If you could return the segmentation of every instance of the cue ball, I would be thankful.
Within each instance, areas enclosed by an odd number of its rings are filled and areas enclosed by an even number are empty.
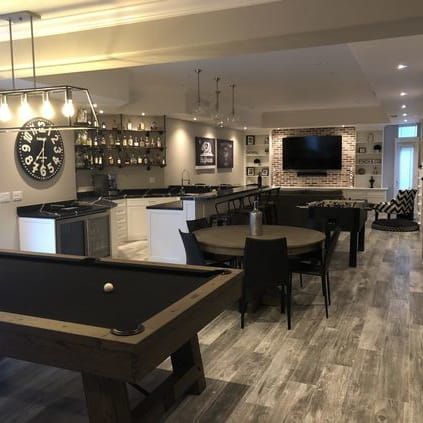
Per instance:
[[[108,282],[106,284],[105,282],[103,289],[105,293],[109,293],[114,291],[114,285],[112,283]]]

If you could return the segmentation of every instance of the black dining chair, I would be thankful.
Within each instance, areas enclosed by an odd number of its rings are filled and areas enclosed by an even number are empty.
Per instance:
[[[265,293],[266,289],[274,287],[280,287],[280,305],[281,313],[285,312],[285,305],[286,307],[288,329],[291,329],[291,277],[289,269],[287,246],[286,238],[267,240],[263,240],[252,238],[246,238],[244,257],[244,275],[242,293],[240,301],[241,325],[244,329],[245,315],[249,301],[260,298]]]
[[[290,269],[292,273],[298,273],[302,279],[302,275],[306,275],[319,276],[321,279],[322,291],[325,301],[325,308],[326,318],[328,318],[328,307],[331,303],[330,286],[330,279],[329,274],[331,261],[340,235],[340,230],[337,226],[334,230],[329,232],[325,244],[325,249],[318,255],[302,257],[300,256],[290,260]]]
[[[198,218],[200,219],[188,220],[186,222],[187,226],[190,233],[194,232],[197,230],[198,230],[210,227],[209,220],[208,222],[207,218]]]
[[[203,253],[201,249],[197,239],[194,233],[186,232],[179,230],[180,235],[183,243],[186,255],[186,264],[191,265],[207,266],[218,267],[230,267],[224,261],[214,260],[209,260]]]

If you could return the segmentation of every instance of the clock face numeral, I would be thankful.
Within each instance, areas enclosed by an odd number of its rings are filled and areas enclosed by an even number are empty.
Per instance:
[[[16,151],[19,162],[26,173],[33,178],[39,180],[47,180],[53,178],[59,171],[63,165],[64,161],[64,146],[62,137],[59,131],[49,128],[53,123],[43,118],[34,118],[24,124],[16,139]]]

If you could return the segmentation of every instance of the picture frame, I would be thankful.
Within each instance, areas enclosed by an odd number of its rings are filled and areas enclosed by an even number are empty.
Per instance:
[[[246,170],[246,175],[249,176],[255,176],[255,168],[253,167],[247,167]]]
[[[267,176],[265,177],[269,176],[269,168],[265,167],[266,168],[262,168],[261,173],[262,176]]]
[[[229,140],[221,139],[217,139],[217,168],[220,169],[232,169],[233,167],[234,149],[234,145],[233,141]]]
[[[246,145],[255,145],[255,135],[246,135]]]
[[[202,169],[214,169],[216,166],[216,147],[215,138],[195,137],[195,169],[199,170]]]
[[[358,149],[358,153],[366,153],[367,151],[366,147],[359,147]]]

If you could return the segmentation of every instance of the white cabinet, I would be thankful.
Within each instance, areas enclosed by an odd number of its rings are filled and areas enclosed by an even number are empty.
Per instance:
[[[149,206],[170,202],[177,201],[179,197],[162,197],[158,198],[145,198],[127,199],[128,239],[128,241],[147,240],[149,232],[148,223],[147,212],[146,208]]]
[[[56,254],[56,223],[54,219],[34,218],[21,218],[18,219],[19,229],[19,247],[21,251],[24,251]]]
[[[367,200],[368,202],[373,204],[381,202],[386,201],[387,189],[382,188],[366,189],[355,188],[353,189],[343,189],[343,194],[346,199],[359,200]]]
[[[127,215],[127,211],[126,200],[122,199],[113,201],[118,205],[111,209],[110,216],[110,223],[111,245],[111,257],[118,257],[118,247],[127,241],[128,237]]]

